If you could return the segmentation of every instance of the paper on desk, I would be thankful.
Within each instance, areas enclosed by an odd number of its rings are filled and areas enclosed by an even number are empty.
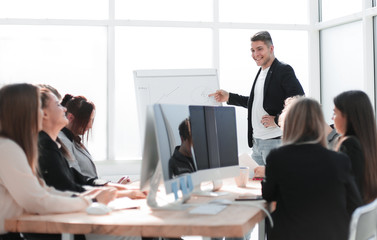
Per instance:
[[[201,205],[189,211],[190,214],[196,214],[211,215],[215,215],[220,212],[227,207],[227,205],[213,204],[203,204],[205,205]]]
[[[109,207],[113,210],[129,209],[138,208],[140,207],[140,205],[138,201],[134,201],[131,199],[127,197],[123,197],[121,198],[117,198],[114,200],[108,203],[108,207]]]
[[[249,176],[251,179],[254,175],[254,169],[258,166],[259,166],[250,156],[250,155],[246,153],[242,153],[244,154],[239,155],[239,165],[242,166],[248,166],[249,168]]]

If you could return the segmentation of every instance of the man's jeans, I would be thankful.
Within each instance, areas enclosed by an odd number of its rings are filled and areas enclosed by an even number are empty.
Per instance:
[[[280,146],[281,144],[281,139],[265,139],[267,140],[253,138],[253,142],[252,155],[251,154],[252,159],[262,166],[266,164],[266,159],[268,155],[271,150]]]

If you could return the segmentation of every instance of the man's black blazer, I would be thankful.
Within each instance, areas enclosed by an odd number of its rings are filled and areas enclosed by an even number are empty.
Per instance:
[[[279,114],[280,114],[284,107],[284,101],[286,98],[298,95],[304,95],[303,89],[295,74],[293,69],[290,65],[283,63],[279,61],[276,57],[269,69],[265,81],[264,88],[264,92],[263,107],[268,114],[272,116],[276,116],[275,121],[277,123]],[[227,103],[231,105],[244,106],[242,107],[248,108],[248,144],[250,148],[253,146],[253,129],[251,121],[252,108],[254,97],[254,91],[255,85],[261,70],[260,68],[252,86],[251,92],[249,97],[236,94],[230,93],[228,102]]]

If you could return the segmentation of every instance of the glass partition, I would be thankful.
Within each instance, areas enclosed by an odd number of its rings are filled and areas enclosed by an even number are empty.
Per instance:
[[[321,51],[321,100],[324,112],[326,122],[332,123],[333,105],[333,98],[338,94],[344,91],[355,89],[364,90],[363,48],[362,29],[362,22],[355,22],[353,23],[347,24],[327,29],[321,31],[320,37]]]

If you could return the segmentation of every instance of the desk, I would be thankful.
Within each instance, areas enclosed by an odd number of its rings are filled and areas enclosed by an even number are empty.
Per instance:
[[[14,232],[47,233],[63,233],[63,239],[73,239],[71,234],[105,234],[129,236],[138,236],[151,237],[155,236],[166,237],[195,236],[218,237],[241,237],[254,227],[257,223],[261,222],[260,232],[263,236],[260,235],[260,239],[264,239],[264,223],[265,213],[256,207],[237,205],[230,205],[222,211],[216,215],[198,215],[190,214],[188,210],[173,211],[165,210],[152,210],[145,204],[145,200],[135,200],[140,202],[140,209],[134,209],[114,211],[107,215],[101,216],[95,216],[89,215],[84,212],[62,214],[42,215],[24,215],[14,219],[5,220],[5,230]],[[256,187],[249,184],[245,189],[227,186],[222,188],[227,191],[233,191],[230,195],[223,196],[222,198],[234,198],[238,193],[258,191]],[[204,203],[214,199],[209,197],[194,197],[190,199],[189,203]]]

